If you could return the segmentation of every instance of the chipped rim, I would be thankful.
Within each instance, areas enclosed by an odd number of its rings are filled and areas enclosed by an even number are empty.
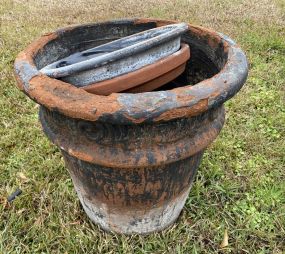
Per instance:
[[[210,41],[215,40],[223,43],[225,49],[228,53],[228,58],[224,66],[219,73],[208,79],[201,81],[193,86],[189,85],[165,91],[157,91],[133,94],[121,93],[114,93],[108,96],[95,95],[60,80],[54,79],[40,73],[35,64],[34,58],[41,49],[49,42],[54,40],[66,31],[69,31],[79,27],[89,27],[98,23],[67,27],[44,35],[37,40],[33,42],[23,51],[18,55],[15,61],[15,73],[18,87],[33,100],[51,110],[55,110],[69,117],[93,121],[100,121],[118,124],[135,124],[147,122],[153,122],[166,121],[178,118],[194,116],[202,113],[212,108],[220,105],[232,97],[238,92],[245,82],[248,74],[248,65],[246,57],[244,53],[238,45],[228,37],[222,34],[202,27],[189,24],[188,28],[198,36],[206,38]],[[126,22],[141,23],[156,22],[157,26],[167,25],[178,22],[173,21],[154,19],[126,19],[122,20],[109,21],[100,23],[116,24]]]

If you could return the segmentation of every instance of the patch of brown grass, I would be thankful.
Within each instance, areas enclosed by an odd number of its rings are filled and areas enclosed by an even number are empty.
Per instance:
[[[224,32],[235,35],[239,34],[241,30],[247,26],[262,25],[272,25],[285,26],[285,14],[278,0],[256,0],[248,1],[240,0],[226,1],[218,0],[214,1],[206,0],[182,0],[178,1],[166,0],[146,0],[142,1],[126,0],[117,1],[113,0],[52,0],[48,1],[42,0],[4,0],[4,5],[9,3],[11,5],[8,12],[2,14],[1,19],[4,25],[9,21],[9,25],[16,25],[17,27],[26,26],[32,24],[42,31],[48,29],[53,29],[57,27],[73,24],[94,22],[104,20],[121,18],[126,17],[151,17],[182,20],[180,21],[191,22],[218,30]]]

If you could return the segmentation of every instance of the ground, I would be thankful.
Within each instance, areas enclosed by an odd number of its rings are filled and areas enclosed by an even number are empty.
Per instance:
[[[96,1],[86,0],[1,0],[0,9],[0,178],[0,253],[199,253],[285,253],[285,129],[284,85],[285,80],[285,0],[236,0],[230,1],[214,0],[146,0],[142,1],[126,0],[100,0]],[[250,64],[250,73],[247,83],[235,98],[226,103],[227,116],[225,126],[217,139],[207,150],[190,194],[182,213],[177,222],[169,229],[147,236],[124,236],[106,233],[90,222],[81,207],[58,149],[48,141],[41,130],[37,114],[38,106],[16,88],[13,72],[13,62],[18,52],[25,48],[32,40],[47,32],[63,26],[122,17],[150,17],[181,20],[214,29],[229,35],[246,51]],[[18,187],[24,191],[10,206],[6,204],[6,197]],[[226,230],[228,235],[228,246],[220,247]]]

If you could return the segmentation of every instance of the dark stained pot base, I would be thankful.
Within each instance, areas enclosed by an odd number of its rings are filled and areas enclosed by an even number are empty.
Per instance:
[[[161,230],[169,226],[176,220],[180,213],[188,196],[194,177],[202,156],[202,152],[181,161],[157,167],[140,169],[140,168],[125,169],[109,168],[85,162],[73,157],[62,151],[66,164],[73,181],[77,194],[84,209],[90,219],[107,231],[111,231],[122,232],[126,234],[138,233],[143,234]]]

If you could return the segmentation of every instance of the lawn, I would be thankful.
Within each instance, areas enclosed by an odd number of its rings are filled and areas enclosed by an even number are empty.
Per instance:
[[[235,0],[231,1],[189,0],[146,0],[142,1],[128,0],[94,0],[1,0],[0,9],[0,184],[0,253],[180,253],[285,253],[285,108],[284,104],[285,62],[285,0]],[[48,141],[41,129],[37,116],[38,106],[30,100],[16,88],[13,72],[13,63],[16,55],[34,39],[47,32],[63,26],[126,17],[137,17],[139,16],[181,20],[220,31],[232,37],[246,51],[250,64],[250,73],[246,84],[236,97],[226,104],[227,113],[225,126],[217,139],[208,149],[199,168],[197,177],[182,213],[177,222],[167,230],[145,236],[128,236],[106,233],[90,222],[81,207],[75,193],[73,186],[58,149]],[[6,199],[18,186],[24,191],[11,205],[7,204]],[[220,248],[226,231],[228,235],[228,246]]]

